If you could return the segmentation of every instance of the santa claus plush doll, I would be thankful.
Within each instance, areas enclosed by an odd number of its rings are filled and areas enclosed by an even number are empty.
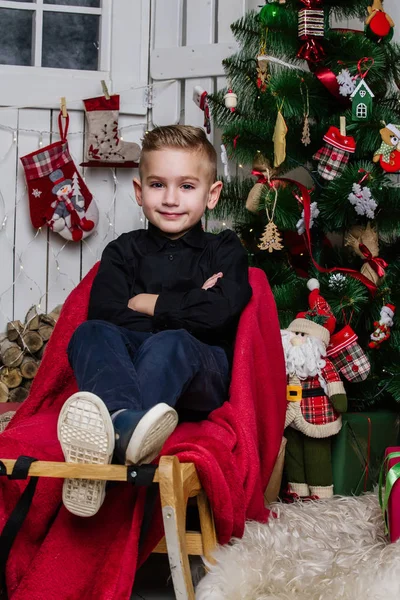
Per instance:
[[[310,290],[308,311],[298,314],[296,318],[282,334],[288,380],[287,393],[286,435],[287,441],[285,466],[290,498],[327,498],[333,496],[333,485],[331,459],[331,438],[339,432],[342,424],[341,413],[347,411],[347,398],[343,384],[337,371],[333,364],[326,356],[327,347],[336,325],[336,321],[328,304],[320,294],[318,281],[312,278],[307,285]]]

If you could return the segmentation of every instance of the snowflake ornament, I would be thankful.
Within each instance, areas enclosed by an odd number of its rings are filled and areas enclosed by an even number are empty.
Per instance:
[[[338,292],[342,291],[345,286],[347,278],[346,276],[340,273],[336,273],[331,275],[330,276],[328,284],[329,288],[337,292]]]
[[[342,96],[346,97],[351,95],[356,88],[355,79],[351,75],[348,69],[343,69],[337,76],[337,81],[339,85],[339,91]]]
[[[315,219],[317,218],[320,212],[315,201],[310,206],[310,221],[309,225],[310,229],[313,227]],[[306,230],[305,226],[304,217],[304,209],[301,214],[301,219],[297,222],[296,227],[299,235],[300,235],[304,234]]]
[[[362,187],[359,183],[354,183],[352,187],[352,192],[349,194],[348,199],[353,206],[357,214],[361,216],[365,216],[370,219],[375,219],[375,211],[377,207],[377,203],[372,196],[371,190],[366,186]]]
[[[41,190],[37,189],[33,189],[32,194],[35,198],[39,198],[41,196],[42,192]]]

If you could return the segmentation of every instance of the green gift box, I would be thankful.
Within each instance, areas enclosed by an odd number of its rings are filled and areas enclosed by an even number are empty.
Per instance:
[[[346,413],[342,415],[343,423],[341,431],[333,438],[332,457],[334,493],[341,495],[358,495],[366,491],[370,491],[377,485],[380,471],[386,448],[390,446],[398,446],[399,437],[400,414],[387,410],[373,412]]]

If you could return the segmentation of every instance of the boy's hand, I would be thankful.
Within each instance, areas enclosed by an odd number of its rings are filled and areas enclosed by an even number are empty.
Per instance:
[[[212,276],[203,284],[202,289],[207,290],[213,287],[217,283],[218,279],[223,277],[223,273],[221,272],[217,273]]]
[[[128,307],[137,312],[145,314],[149,316],[154,316],[154,312],[156,303],[159,295],[142,293],[137,295],[130,299],[128,303]]]

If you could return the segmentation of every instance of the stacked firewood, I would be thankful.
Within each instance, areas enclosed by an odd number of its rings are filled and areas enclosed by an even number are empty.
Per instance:
[[[24,323],[18,320],[7,323],[7,333],[0,334],[0,402],[22,402],[27,398],[33,380],[37,372],[48,341],[52,333],[61,310],[61,304],[48,314],[38,314],[35,306],[31,307],[26,316]]]

